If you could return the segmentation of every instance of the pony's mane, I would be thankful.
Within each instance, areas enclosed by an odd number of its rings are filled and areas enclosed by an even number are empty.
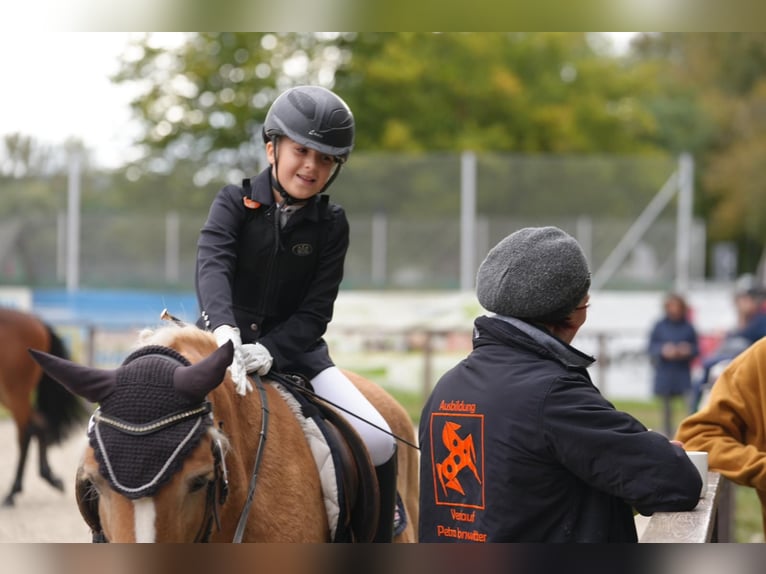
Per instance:
[[[172,348],[180,352],[185,349],[195,349],[205,357],[216,348],[215,338],[212,333],[203,330],[193,325],[179,326],[173,323],[153,329],[144,329],[139,332],[136,345],[137,348],[149,345],[158,345]]]

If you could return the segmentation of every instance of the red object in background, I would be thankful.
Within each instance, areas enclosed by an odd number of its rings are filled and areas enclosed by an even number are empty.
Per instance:
[[[696,364],[713,354],[719,347],[725,335],[721,333],[709,333],[707,334],[699,334],[698,338],[699,354],[697,358],[694,362]]]

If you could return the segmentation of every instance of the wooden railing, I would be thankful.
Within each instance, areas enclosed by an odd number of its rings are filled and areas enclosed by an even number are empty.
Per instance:
[[[636,522],[640,543],[686,543],[731,542],[734,538],[733,526],[734,522],[734,485],[720,474],[716,472],[708,472],[707,492],[694,510],[683,512],[657,512],[650,517],[636,516]]]

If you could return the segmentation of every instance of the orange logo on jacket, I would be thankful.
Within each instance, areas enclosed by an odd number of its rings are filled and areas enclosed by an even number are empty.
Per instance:
[[[475,464],[476,460],[476,453],[473,441],[473,436],[468,435],[465,439],[461,439],[457,432],[461,425],[450,421],[446,422],[442,431],[442,439],[444,444],[449,450],[449,454],[441,463],[437,463],[436,467],[443,490],[446,496],[448,487],[464,495],[465,493],[456,475],[464,468],[468,467],[481,485],[481,479]]]
[[[432,449],[432,467],[434,474],[434,480],[436,503],[477,508],[484,508],[483,459],[483,415],[469,415],[432,413],[430,429]]]

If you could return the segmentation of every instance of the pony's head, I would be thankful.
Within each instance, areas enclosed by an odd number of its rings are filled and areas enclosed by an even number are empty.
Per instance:
[[[209,532],[211,512],[215,507],[223,457],[222,441],[214,429],[210,403],[206,399],[207,394],[223,382],[233,354],[232,344],[226,344],[198,360],[194,364],[178,350],[159,344],[148,344],[132,352],[118,368],[112,370],[91,368],[38,351],[29,351],[48,374],[74,393],[98,405],[88,427],[89,445],[78,473],[78,502],[84,517],[94,531],[102,530],[107,539],[114,541],[167,540],[187,541],[205,536]],[[165,524],[158,524],[155,508],[161,502],[176,511],[168,514],[176,519]],[[192,505],[189,498],[202,500]]]

